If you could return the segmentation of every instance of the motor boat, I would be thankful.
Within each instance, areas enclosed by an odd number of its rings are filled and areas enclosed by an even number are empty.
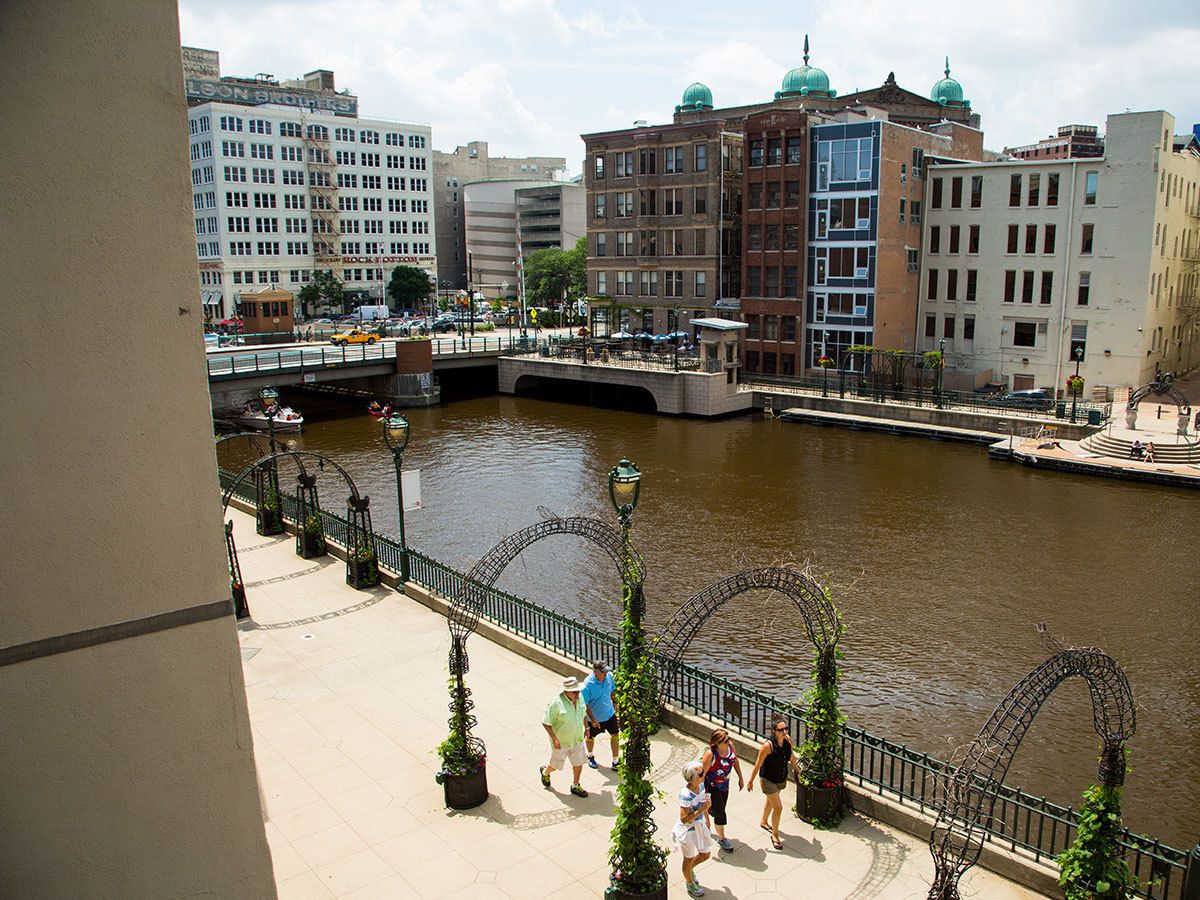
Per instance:
[[[389,404],[380,405],[377,401],[371,401],[367,408],[368,415],[378,418],[388,418],[392,413],[392,406]]]
[[[278,433],[298,433],[302,431],[304,420],[302,414],[287,406],[280,406],[273,417],[273,430]],[[267,417],[258,404],[249,402],[238,419],[239,424],[256,430],[267,431],[272,429]]]

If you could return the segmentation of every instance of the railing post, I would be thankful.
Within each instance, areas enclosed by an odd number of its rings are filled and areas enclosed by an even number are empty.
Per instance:
[[[1185,872],[1182,885],[1180,900],[1200,900],[1200,842],[1188,853]]]

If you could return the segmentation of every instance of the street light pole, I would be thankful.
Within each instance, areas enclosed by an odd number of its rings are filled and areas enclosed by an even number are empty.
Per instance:
[[[1075,377],[1079,378],[1079,372],[1080,364],[1084,354],[1083,346],[1076,346],[1074,353],[1076,362],[1075,373]],[[1079,389],[1072,389],[1072,398],[1071,421],[1073,425],[1076,421],[1076,412]]]
[[[945,348],[946,342],[944,338],[939,342],[939,353],[940,357],[937,372],[937,405],[939,409],[943,409],[943,381],[945,365]]]
[[[401,587],[409,580],[410,566],[405,533],[404,506],[402,478],[402,455],[409,439],[410,426],[405,416],[393,415],[382,420],[383,437],[386,445],[392,451],[396,482],[398,518],[398,535],[400,547]]]
[[[679,372],[679,340],[678,336],[679,328],[679,310],[677,307],[669,311],[669,320],[673,319],[673,325],[670,326],[672,339],[675,341],[674,348],[674,371]]]
[[[265,386],[260,392],[261,404],[268,423],[269,443],[270,452],[273,456],[276,452],[276,444],[274,436],[274,419],[278,409],[279,392],[271,386]]]

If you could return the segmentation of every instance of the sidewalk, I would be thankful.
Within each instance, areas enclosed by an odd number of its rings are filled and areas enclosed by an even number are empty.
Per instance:
[[[363,593],[346,587],[344,563],[332,557],[304,561],[294,555],[294,537],[258,537],[249,516],[230,509],[255,629],[240,633],[255,750],[279,895],[284,900],[303,898],[600,898],[609,879],[607,858],[617,777],[608,767],[583,772],[586,800],[568,795],[569,774],[555,773],[553,791],[542,790],[537,772],[548,756],[548,743],[539,723],[545,704],[558,689],[561,677],[477,635],[470,640],[470,675],[479,724],[476,733],[487,742],[490,800],[467,813],[447,810],[433,777],[439,766],[434,749],[446,733],[448,632],[445,618],[386,587]],[[854,814],[835,832],[816,832],[784,809],[784,851],[775,851],[757,824],[763,798],[757,793],[732,795],[727,833],[738,849],[697,867],[697,876],[711,898],[843,898],[857,900],[924,898],[933,871],[924,842]],[[703,751],[697,740],[665,728],[652,741],[652,778],[665,795],[655,812],[659,839],[668,845],[682,765]],[[1038,896],[977,867],[962,880],[962,896],[1022,900]],[[670,896],[684,897],[678,853],[669,859]],[[605,740],[596,747],[602,765],[609,758]]]

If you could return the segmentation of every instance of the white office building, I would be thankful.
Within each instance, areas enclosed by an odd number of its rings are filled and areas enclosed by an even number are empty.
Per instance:
[[[274,285],[296,292],[310,281],[315,270],[332,270],[344,283],[348,307],[380,297],[395,265],[415,265],[437,276],[429,126],[344,116],[274,105],[250,106],[212,102],[189,107],[191,171],[200,293],[209,319],[218,320],[235,315],[237,294]]]
[[[977,374],[976,381],[1005,381],[1010,389],[1047,388],[1062,392],[1081,349],[1080,370],[1088,397],[1096,388],[1144,385],[1158,369],[1181,372],[1200,364],[1200,302],[1200,151],[1194,138],[1174,138],[1174,117],[1161,111],[1109,115],[1102,158],[1006,161],[936,165],[926,187],[926,222],[918,328],[922,349],[937,350],[944,340],[948,366]]]

